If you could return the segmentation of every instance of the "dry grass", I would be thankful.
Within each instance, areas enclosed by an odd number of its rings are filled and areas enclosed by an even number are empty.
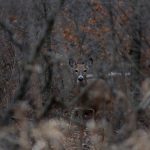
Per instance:
[[[59,117],[36,120],[35,121],[32,115],[33,108],[25,102],[20,102],[13,106],[10,111],[10,115],[13,120],[10,121],[8,126],[1,126],[0,143],[0,149],[16,149],[31,150],[29,149],[38,150],[50,150],[48,149],[61,150],[65,149],[68,150],[78,150],[82,149],[101,150],[139,150],[143,149],[148,150],[150,149],[149,139],[150,141],[149,130],[149,124],[148,126],[149,118],[149,99],[148,95],[150,90],[149,85],[149,80],[146,80],[143,84],[141,91],[142,94],[141,99],[143,100],[140,105],[143,111],[133,111],[130,101],[125,94],[120,91],[113,91],[109,85],[103,80],[99,80],[99,81],[92,85],[80,96],[72,110],[68,109],[67,113],[60,115]]]

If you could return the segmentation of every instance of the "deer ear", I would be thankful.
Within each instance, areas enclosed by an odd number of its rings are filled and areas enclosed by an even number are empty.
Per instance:
[[[73,67],[77,64],[76,63],[71,57],[69,60],[69,64],[72,68]]]

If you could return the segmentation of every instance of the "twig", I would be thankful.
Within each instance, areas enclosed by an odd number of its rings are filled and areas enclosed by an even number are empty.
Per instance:
[[[14,37],[14,34],[13,33],[5,23],[1,22],[0,21],[0,26],[5,32],[9,34],[9,38],[12,43],[22,51],[22,45],[14,39],[13,35]]]
[[[143,110],[147,109],[150,105],[150,92],[148,92],[148,93],[143,99],[137,107],[136,110],[138,111],[139,110]]]

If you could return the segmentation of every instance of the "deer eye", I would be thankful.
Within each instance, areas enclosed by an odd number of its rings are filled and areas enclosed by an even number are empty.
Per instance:
[[[76,74],[78,71],[79,70],[75,70]]]
[[[84,72],[87,72],[87,70],[84,70]]]

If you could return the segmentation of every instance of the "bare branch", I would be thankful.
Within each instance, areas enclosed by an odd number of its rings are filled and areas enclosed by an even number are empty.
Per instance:
[[[19,86],[14,97],[11,101],[8,107],[8,109],[3,118],[3,122],[4,121],[7,119],[9,111],[14,104],[18,101],[21,101],[24,96],[26,93],[27,86],[29,82],[33,70],[32,69],[37,57],[38,57],[38,55],[44,43],[47,36],[47,34],[51,34],[56,17],[57,14],[59,9],[61,8],[65,1],[64,0],[60,0],[60,4],[56,11],[54,12],[53,12],[51,16],[47,19],[46,26],[46,27],[38,42],[37,41],[37,45],[33,48],[28,60],[24,67],[25,69],[23,73],[23,77],[22,78]],[[12,32],[8,30],[10,33]]]
[[[25,67],[25,71],[24,71],[22,80],[21,81],[20,86],[17,91],[15,96],[12,102],[14,102],[18,100],[21,100],[23,97],[25,93],[28,82],[32,72],[32,69],[28,69],[28,66],[31,66],[32,67],[44,43],[48,33],[52,33],[51,32],[53,28],[54,23],[58,10],[55,10],[55,11],[47,21],[46,27],[44,31],[43,30],[43,35],[42,35],[37,43],[37,44],[34,49],[33,49],[29,59]],[[60,9],[64,2],[64,0],[61,0],[60,2],[61,4],[59,8]]]

